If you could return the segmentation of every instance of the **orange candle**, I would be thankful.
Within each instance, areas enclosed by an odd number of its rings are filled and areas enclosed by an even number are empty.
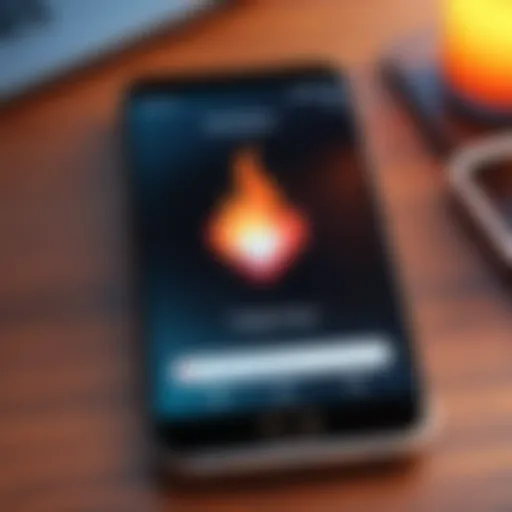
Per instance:
[[[498,112],[512,113],[512,0],[444,0],[443,52],[443,70],[446,82],[453,92],[472,104]]]

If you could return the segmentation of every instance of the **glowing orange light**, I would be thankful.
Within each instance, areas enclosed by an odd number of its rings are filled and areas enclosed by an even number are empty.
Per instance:
[[[207,241],[216,256],[223,262],[228,264],[246,277],[256,282],[264,284],[274,281],[284,273],[303,250],[307,242],[308,234],[307,224],[300,213],[289,205],[279,191],[277,184],[266,174],[256,153],[249,149],[238,151],[233,163],[233,187],[231,193],[224,198],[212,217],[207,227]]]
[[[470,101],[494,109],[512,111],[512,2],[508,0],[444,0],[444,33],[443,63],[445,77],[454,90]]]

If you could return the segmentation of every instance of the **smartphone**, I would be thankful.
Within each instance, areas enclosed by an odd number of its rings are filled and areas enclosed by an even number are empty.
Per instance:
[[[350,85],[344,75],[325,66],[305,66],[301,68],[139,82],[130,92],[125,107],[126,145],[129,153],[140,257],[143,334],[147,368],[149,417],[160,457],[172,471],[185,476],[205,476],[327,464],[387,456],[409,450],[424,436],[426,411],[423,387],[376,197],[356,119]]]
[[[449,178],[452,194],[455,198],[459,210],[474,234],[476,240],[490,258],[508,279],[512,276],[512,133],[487,138],[461,150],[453,157],[449,167]]]

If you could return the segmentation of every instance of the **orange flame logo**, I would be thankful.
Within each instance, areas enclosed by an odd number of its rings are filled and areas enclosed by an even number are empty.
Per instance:
[[[301,214],[289,204],[280,192],[278,186],[264,170],[258,154],[252,149],[241,149],[235,156],[233,164],[233,187],[231,193],[222,200],[207,226],[206,238],[208,244],[220,261],[232,267],[247,278],[259,284],[269,284],[284,274],[305,247],[308,239],[308,228],[307,223]]]

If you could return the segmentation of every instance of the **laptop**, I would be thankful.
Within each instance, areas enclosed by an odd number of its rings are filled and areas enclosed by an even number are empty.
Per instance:
[[[20,94],[32,87],[46,81],[67,70],[84,63],[105,52],[114,50],[130,40],[150,34],[155,30],[183,21],[202,10],[219,2],[219,0],[0,0],[0,103]]]

